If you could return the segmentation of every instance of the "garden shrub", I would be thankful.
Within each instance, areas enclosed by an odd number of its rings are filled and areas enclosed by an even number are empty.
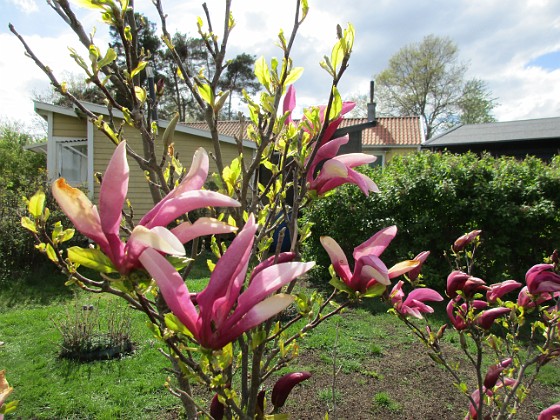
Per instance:
[[[321,235],[331,235],[349,256],[355,247],[381,228],[394,224],[398,225],[399,233],[381,257],[389,267],[394,262],[413,257],[424,249],[432,252],[423,270],[425,283],[439,290],[443,290],[450,267],[444,255],[455,238],[473,229],[482,229],[484,259],[478,264],[476,275],[491,283],[513,278],[522,280],[527,269],[551,253],[557,245],[560,232],[560,158],[556,157],[549,165],[532,156],[520,161],[507,157],[496,158],[486,155],[480,157],[474,154],[459,155],[424,152],[395,158],[383,169],[363,169],[376,182],[382,192],[364,197],[356,187],[346,186],[317,202],[305,214],[315,224],[312,235],[304,250],[307,258],[316,260],[320,266],[315,272],[314,279],[325,278],[325,269],[330,263],[319,241]]]

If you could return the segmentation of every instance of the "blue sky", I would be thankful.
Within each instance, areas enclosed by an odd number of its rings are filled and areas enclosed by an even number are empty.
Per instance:
[[[305,68],[305,74],[296,85],[299,106],[321,104],[327,96],[328,77],[318,64],[334,42],[336,24],[353,23],[356,29],[356,41],[350,66],[340,87],[341,92],[347,96],[358,93],[367,93],[369,80],[385,68],[390,57],[404,45],[421,41],[425,35],[449,36],[459,47],[461,60],[469,65],[468,77],[476,77],[484,80],[500,104],[494,111],[499,121],[560,116],[560,2],[556,0],[403,0],[357,0],[350,2],[336,0],[310,0],[310,15],[302,27],[295,45],[294,63]],[[20,120],[25,123],[33,121],[32,95],[48,90],[48,80],[23,53],[22,47],[8,29],[8,22],[13,23],[38,54],[62,79],[78,72],[68,56],[67,45],[81,48],[65,25],[43,0],[0,0],[0,119]],[[233,2],[233,11],[237,24],[230,40],[230,53],[232,57],[242,51],[269,58],[281,54],[274,44],[279,28],[289,33],[295,1],[238,0]],[[202,14],[201,1],[164,0],[170,28],[196,35],[196,17]],[[96,40],[100,46],[106,45],[107,36],[96,12],[76,8],[88,31],[97,26]],[[149,0],[135,0],[136,8],[157,20]],[[219,0],[206,0],[212,12],[219,12],[223,2]],[[216,27],[221,18],[215,13]]]

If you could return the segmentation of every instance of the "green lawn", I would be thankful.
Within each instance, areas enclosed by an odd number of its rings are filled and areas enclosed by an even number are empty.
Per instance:
[[[123,306],[123,302],[111,296],[96,296],[63,286],[65,279],[49,270],[11,284],[0,285],[0,340],[5,343],[0,349],[0,369],[6,369],[7,378],[14,391],[9,400],[20,400],[15,417],[20,418],[38,418],[159,419],[174,418],[182,411],[179,401],[169,394],[164,385],[167,378],[168,361],[159,353],[159,342],[154,339],[146,326],[144,315]],[[333,367],[335,365],[342,381],[345,374],[357,379],[375,413],[407,412],[402,407],[403,402],[419,394],[413,389],[411,397],[395,394],[394,382],[384,389],[384,380],[390,372],[382,370],[382,364],[399,355],[403,357],[403,367],[423,368],[427,359],[407,360],[407,354],[412,348],[421,351],[421,346],[393,316],[386,313],[386,308],[377,302],[360,308],[351,308],[348,314],[333,317],[300,341],[301,358],[280,373],[295,369],[313,371],[316,389],[311,390],[309,385],[303,385],[297,393],[303,393],[307,389],[311,399],[316,400],[319,407],[326,406],[333,400],[330,385]],[[80,309],[83,304],[93,304],[103,314],[116,306],[123,309],[132,321],[132,338],[136,345],[136,352],[119,360],[80,363],[58,358],[61,337],[53,321],[63,319],[67,314]],[[543,371],[542,383],[557,394],[560,393],[559,364],[552,364]],[[341,403],[354,404],[348,397],[357,385],[347,379],[348,385],[341,382],[334,398]],[[200,270],[192,273],[195,278],[188,286],[199,291],[207,280]],[[435,320],[436,324],[446,321],[442,306]],[[461,399],[457,404],[462,414],[467,406]],[[451,332],[448,336],[449,343],[459,345]],[[548,396],[542,403],[543,407],[552,402]],[[421,401],[427,397],[422,394],[415,397]],[[456,393],[449,382],[448,392]],[[310,404],[309,399],[300,404]]]

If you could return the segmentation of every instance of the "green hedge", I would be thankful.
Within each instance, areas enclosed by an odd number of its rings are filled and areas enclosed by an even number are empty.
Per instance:
[[[491,283],[510,278],[522,280],[527,269],[551,253],[558,245],[560,230],[560,156],[547,165],[538,159],[529,157],[521,162],[508,158],[479,157],[473,154],[458,155],[424,152],[393,159],[383,171],[368,169],[364,170],[379,186],[381,193],[366,197],[354,186],[344,186],[333,194],[318,201],[305,213],[315,225],[313,233],[304,250],[306,258],[316,260],[323,268],[329,266],[329,259],[319,243],[320,235],[329,235],[336,239],[350,258],[354,247],[368,238],[379,229],[394,224],[398,226],[399,234],[382,256],[388,267],[400,260],[413,257],[422,250],[430,250],[431,254],[423,271],[426,283],[432,287],[443,289],[450,267],[443,254],[458,236],[473,229],[483,229],[483,242],[479,254],[482,258],[474,273]],[[314,274],[316,281],[325,281],[326,273],[320,267]]]

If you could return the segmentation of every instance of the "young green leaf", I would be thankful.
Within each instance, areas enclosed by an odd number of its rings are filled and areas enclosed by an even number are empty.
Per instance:
[[[148,62],[144,61],[141,61],[135,69],[133,69],[130,75],[131,80],[133,78],[141,72],[147,66]]]
[[[115,273],[117,271],[110,259],[101,251],[99,249],[83,248],[75,246],[68,249],[68,259],[72,262],[76,263],[103,273]]]
[[[43,191],[39,191],[33,195],[29,201],[28,208],[29,213],[36,219],[40,217],[43,213],[45,202],[45,194]]]

